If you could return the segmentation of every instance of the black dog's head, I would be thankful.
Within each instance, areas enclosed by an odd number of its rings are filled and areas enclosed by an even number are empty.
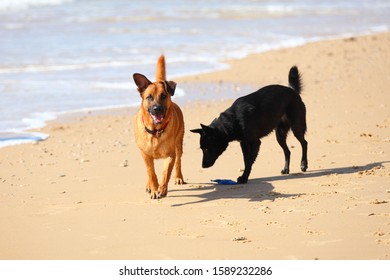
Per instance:
[[[190,130],[191,132],[200,134],[200,147],[203,153],[202,168],[207,168],[212,166],[220,155],[225,151],[229,143],[218,130],[212,127],[201,124],[201,128],[197,129]]]

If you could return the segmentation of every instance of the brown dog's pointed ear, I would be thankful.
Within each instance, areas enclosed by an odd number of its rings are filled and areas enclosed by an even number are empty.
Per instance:
[[[166,81],[164,82],[165,90],[172,96],[173,96],[175,91],[176,87],[177,84],[173,81]]]
[[[146,89],[152,82],[147,79],[144,75],[137,73],[136,72],[133,76],[134,81],[137,86],[138,91],[141,93],[146,90]]]

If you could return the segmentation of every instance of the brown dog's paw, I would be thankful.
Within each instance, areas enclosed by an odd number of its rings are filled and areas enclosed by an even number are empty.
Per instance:
[[[185,182],[183,178],[181,178],[177,177],[176,179],[175,177],[175,185],[181,185],[185,184]]]
[[[160,195],[158,191],[151,191],[151,195],[150,198],[153,199],[159,199],[160,197]]]
[[[160,186],[158,192],[159,198],[162,198],[167,196],[168,189],[167,186]]]
[[[147,193],[151,194],[153,196],[152,192],[157,193],[158,186],[158,182],[154,182],[153,180],[148,180],[147,184],[146,185],[146,189],[145,189]]]

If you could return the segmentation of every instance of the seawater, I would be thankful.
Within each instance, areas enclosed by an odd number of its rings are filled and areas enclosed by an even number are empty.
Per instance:
[[[179,76],[217,70],[226,67],[224,60],[244,57],[249,54],[280,48],[300,45],[313,41],[387,31],[390,25],[390,1],[368,0],[286,0],[282,1],[246,0],[235,1],[205,0],[184,1],[174,0],[157,1],[125,0],[1,0],[0,5],[0,147],[13,144],[44,139],[47,135],[25,131],[43,126],[47,120],[51,120],[64,113],[99,109],[136,106],[140,101],[131,77],[134,72],[144,73],[153,80],[156,60],[161,53],[166,54],[168,78],[173,79]],[[175,99],[177,103],[189,99],[188,89],[179,86]],[[197,99],[196,92],[191,94],[191,98]]]

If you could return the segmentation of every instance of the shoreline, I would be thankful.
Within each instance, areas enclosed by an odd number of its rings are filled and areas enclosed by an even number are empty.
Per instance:
[[[231,104],[232,100],[214,101],[197,101],[181,106],[184,113],[186,131],[184,141],[183,172],[187,185],[176,187],[171,179],[167,198],[151,201],[144,191],[146,172],[140,154],[134,142],[131,110],[125,114],[84,116],[65,122],[51,122],[39,131],[51,135],[46,141],[0,148],[0,163],[2,171],[0,175],[0,222],[4,225],[0,245],[0,259],[281,259],[390,260],[390,224],[388,208],[390,202],[388,180],[390,176],[389,141],[388,128],[390,124],[388,88],[390,81],[390,33],[312,43],[302,46],[252,55],[246,58],[232,61],[229,69],[175,79],[179,83],[244,84],[259,87],[274,83],[287,84],[288,69],[296,63],[303,76],[304,88],[302,96],[307,108],[309,153],[309,171],[304,173],[299,172],[300,147],[291,134],[287,141],[292,153],[290,176],[280,176],[283,159],[282,152],[273,135],[263,138],[260,153],[254,165],[248,184],[232,186],[215,185],[209,180],[220,178],[236,179],[243,165],[239,143],[231,143],[226,151],[212,168],[202,170],[198,136],[188,131],[202,123],[207,124]],[[156,164],[157,174],[160,178],[162,161]],[[239,88],[237,94],[248,94],[245,88]]]
[[[61,122],[62,119],[66,119],[73,115],[78,116],[93,114],[107,114],[103,111],[110,112],[119,111],[123,109],[136,107],[139,106],[133,103],[129,105],[113,105],[105,107],[80,108],[67,111],[55,112],[48,112],[38,113],[47,116],[43,118],[30,119],[35,123],[40,123],[27,128],[14,129],[10,129],[0,132],[0,135],[14,135],[10,138],[17,142],[23,141],[20,143],[14,143],[4,144],[9,140],[0,138],[0,148],[27,143],[33,143],[37,141],[45,141],[50,135],[39,135],[39,130],[46,126],[52,122]],[[213,73],[223,71],[228,71],[234,61],[245,60],[249,57],[259,55],[270,52],[277,52],[292,48],[302,47],[308,44],[312,44],[337,40],[347,40],[351,38],[355,38],[379,35],[389,33],[388,27],[380,26],[369,31],[362,31],[355,34],[343,34],[331,36],[331,35],[317,38],[305,39],[304,42],[295,42],[291,44],[287,43],[282,43],[277,46],[272,48],[268,48],[256,53],[250,52],[238,58],[227,59],[218,62],[221,66],[217,69],[213,69],[205,70],[201,72],[192,74],[180,74],[172,76],[171,79],[179,81],[191,81],[191,83],[199,83],[196,79],[188,80],[188,77],[193,77],[206,76]],[[192,101],[199,101],[187,97],[188,100],[181,101],[185,104]],[[239,81],[237,83],[246,84],[257,84],[257,81],[243,83]],[[234,95],[230,94],[230,98],[234,98]],[[31,135],[31,140],[28,139],[28,135]],[[228,94],[224,99],[229,98]],[[209,83],[217,82],[215,81],[210,81]],[[20,135],[22,139],[17,138]],[[280,81],[281,84],[286,82]],[[129,87],[129,93],[131,90]]]

